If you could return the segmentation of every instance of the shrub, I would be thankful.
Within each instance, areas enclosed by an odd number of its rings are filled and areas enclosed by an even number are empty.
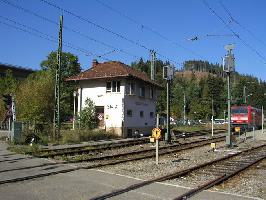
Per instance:
[[[79,118],[81,126],[81,128],[88,129],[92,129],[96,127],[97,123],[97,119],[95,106],[93,102],[90,98],[87,98],[85,102],[85,107],[81,110],[80,114],[80,118]]]

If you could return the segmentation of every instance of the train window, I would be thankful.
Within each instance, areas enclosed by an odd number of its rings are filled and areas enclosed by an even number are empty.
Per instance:
[[[231,113],[234,114],[247,114],[248,113],[248,109],[245,107],[241,107],[237,108],[232,108]]]

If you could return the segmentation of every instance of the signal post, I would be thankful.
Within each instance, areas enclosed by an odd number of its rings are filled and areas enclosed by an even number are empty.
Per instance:
[[[161,130],[158,128],[154,128],[152,131],[152,139],[153,137],[156,141],[156,165],[160,164],[159,163],[158,161],[159,161],[159,140],[161,137]]]
[[[228,102],[227,100],[228,106],[228,134],[226,138],[226,142],[227,146],[231,148],[233,147],[232,142],[231,124],[231,94],[230,81],[230,77],[231,73],[235,71],[235,59],[233,54],[232,53],[234,46],[233,44],[228,44],[230,45],[226,45],[225,48],[227,50],[227,54],[223,59],[223,69],[227,76],[227,82]]]

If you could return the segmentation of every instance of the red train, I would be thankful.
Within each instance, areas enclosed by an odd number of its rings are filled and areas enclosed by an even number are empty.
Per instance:
[[[235,106],[231,107],[231,122],[233,130],[235,130],[235,127],[240,127],[241,131],[243,131],[252,130],[254,126],[256,130],[257,129],[261,129],[262,125],[262,110],[251,106]]]

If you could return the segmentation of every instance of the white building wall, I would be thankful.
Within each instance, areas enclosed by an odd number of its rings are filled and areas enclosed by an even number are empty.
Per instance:
[[[155,114],[156,116],[155,109],[155,101],[151,99],[143,98],[142,98],[137,95],[126,95],[125,98],[125,108],[124,106],[125,114],[125,120],[124,124],[125,128],[125,132],[127,132],[127,129],[132,129],[132,133],[136,130],[137,130],[141,133],[145,134],[149,134],[151,129],[154,128],[155,124]],[[132,116],[128,116],[127,114],[127,110],[132,110]],[[143,111],[143,117],[140,117],[140,112]],[[151,111],[153,113],[153,117],[150,116]]]
[[[149,134],[151,133],[151,129],[155,127],[156,107],[156,96],[153,100],[149,98],[149,87],[147,84],[145,87],[145,97],[139,97],[139,87],[141,83],[136,82],[136,86],[135,95],[129,95],[125,94],[125,89],[126,79],[118,79],[115,81],[120,81],[121,85],[120,88],[120,92],[116,93],[110,92],[106,93],[106,84],[107,80],[93,80],[81,81],[80,84],[78,100],[78,113],[85,105],[85,99],[90,98],[95,104],[95,106],[104,106],[104,112],[105,128],[108,130],[113,130],[119,135],[126,137],[129,129],[133,132],[138,129],[140,133]],[[127,116],[127,110],[132,110],[132,117]],[[143,117],[140,117],[140,111],[143,111],[144,115]],[[153,117],[149,117],[151,112],[153,113]],[[154,97],[156,94],[154,91]]]
[[[116,133],[117,131],[119,135],[122,135],[122,131],[123,111],[124,85],[124,81],[122,80],[116,80],[121,82],[120,91],[121,92],[112,92],[106,93],[106,84],[107,80],[88,80],[86,81],[82,81],[80,84],[80,88],[78,91],[80,95],[78,97],[78,112],[85,107],[85,101],[88,97],[89,98],[94,102],[95,106],[103,106],[104,108],[104,115],[105,127],[108,131],[112,127]],[[116,130],[119,129],[121,130]]]

